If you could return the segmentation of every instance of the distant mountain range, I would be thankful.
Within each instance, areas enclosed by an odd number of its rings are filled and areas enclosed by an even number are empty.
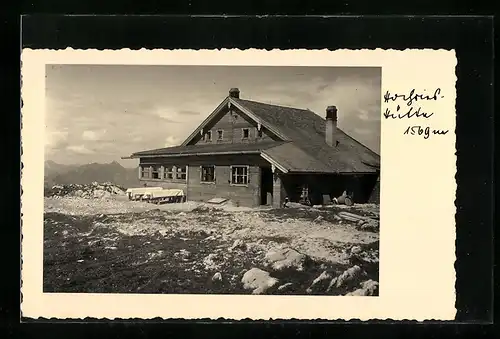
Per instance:
[[[44,180],[46,188],[58,184],[90,184],[93,182],[110,182],[125,187],[137,187],[141,186],[138,176],[138,168],[126,168],[115,161],[106,164],[94,163],[83,165],[69,165],[59,164],[53,161],[49,160],[44,163]]]

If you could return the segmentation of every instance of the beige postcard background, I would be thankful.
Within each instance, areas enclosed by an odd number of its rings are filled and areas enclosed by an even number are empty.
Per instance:
[[[242,319],[336,319],[453,320],[455,316],[455,174],[456,170],[455,139],[456,59],[454,51],[438,50],[287,50],[169,50],[36,50],[24,49],[22,53],[22,160],[24,167],[22,171],[22,316],[32,318],[131,318]],[[412,88],[431,94],[440,87],[442,99],[434,101],[417,101],[414,106],[435,114],[429,119],[381,119],[380,283],[379,297],[339,296],[168,295],[43,293],[43,190],[45,83],[45,64],[241,65],[296,66],[382,66],[382,96],[386,92],[408,94]],[[428,126],[432,129],[449,130],[446,135],[431,135],[427,140],[421,135],[403,135],[409,125]],[[400,101],[385,103],[382,97],[381,114],[389,107],[392,112]]]

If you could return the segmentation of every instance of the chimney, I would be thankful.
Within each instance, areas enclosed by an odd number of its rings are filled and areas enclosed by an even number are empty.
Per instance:
[[[233,98],[239,98],[240,94],[240,92],[238,88],[231,88],[229,91],[229,96]]]
[[[336,106],[328,106],[326,110],[326,125],[325,136],[326,134],[325,140],[328,145],[337,147],[338,143],[336,139],[337,125],[337,110]]]

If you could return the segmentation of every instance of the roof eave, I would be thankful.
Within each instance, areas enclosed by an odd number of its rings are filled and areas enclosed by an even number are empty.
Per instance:
[[[336,175],[359,175],[374,174],[376,173],[375,169],[374,171],[365,171],[361,172],[353,171],[345,171],[341,172],[335,171],[313,171],[305,169],[293,169],[288,171],[291,174],[315,174]]]
[[[200,129],[201,129],[209,123],[222,109],[229,101],[231,99],[227,96],[215,109],[191,134],[187,137],[181,145],[182,146],[186,146],[189,142],[193,140],[196,135],[198,134]]]
[[[221,151],[211,152],[203,152],[181,153],[175,153],[163,154],[159,153],[155,154],[133,154],[130,158],[138,159],[143,158],[154,158],[161,157],[159,158],[168,157],[183,157],[194,156],[217,155],[227,155],[260,154],[261,152],[259,149],[254,151],[225,151],[219,152]]]

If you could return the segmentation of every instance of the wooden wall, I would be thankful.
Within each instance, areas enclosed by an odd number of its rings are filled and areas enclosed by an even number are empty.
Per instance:
[[[149,186],[159,186],[169,188],[179,188],[184,190],[187,195],[187,200],[198,201],[205,201],[217,197],[230,199],[241,206],[259,206],[261,202],[261,193],[260,189],[261,181],[261,174],[260,167],[270,165],[258,155],[214,155],[212,156],[182,157],[176,158],[145,158],[141,159],[140,164],[145,165],[155,164],[168,166],[173,165],[179,166],[184,165],[188,165],[187,178],[187,183],[179,183],[179,181],[165,179],[161,180],[141,179],[141,182],[147,182]],[[238,165],[249,166],[249,183],[245,186],[237,186],[230,184],[230,166]],[[215,165],[215,183],[201,183],[201,165]]]
[[[271,141],[279,139],[263,127],[261,127],[262,131],[261,137],[258,136],[257,124],[243,113],[239,111],[234,107],[230,109],[226,108],[220,113],[219,117],[214,118],[212,122],[206,126],[203,130],[205,134],[209,129],[212,133],[212,137],[211,141],[203,140],[202,135],[198,133],[194,140],[190,144],[222,143],[220,144],[231,143],[249,143]],[[247,139],[243,139],[243,128],[249,128],[249,135]],[[223,140],[218,140],[218,130],[223,130]]]
[[[188,199],[196,201],[206,201],[214,197],[231,199],[235,203],[241,206],[247,206],[251,207],[260,205],[261,196],[260,193],[260,168],[256,166],[249,166],[249,183],[245,186],[235,186],[230,184],[230,165],[216,165],[215,170],[215,183],[204,183],[200,181],[201,171],[201,166],[190,166],[188,177]]]

